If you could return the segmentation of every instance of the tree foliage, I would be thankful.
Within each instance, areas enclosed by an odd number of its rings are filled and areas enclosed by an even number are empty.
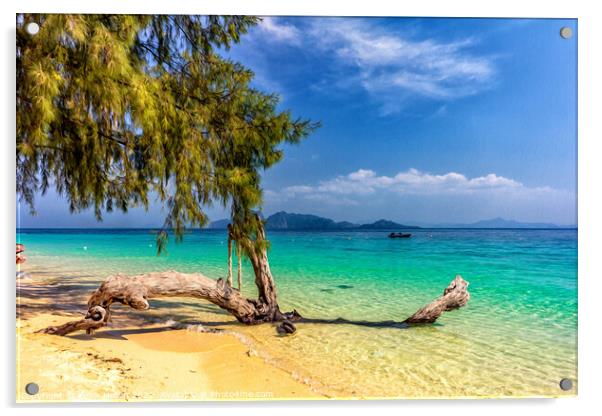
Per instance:
[[[282,159],[281,143],[298,143],[317,125],[307,120],[294,119],[289,112],[277,110],[278,97],[251,87],[253,73],[241,64],[224,58],[222,51],[226,50],[260,20],[254,17],[226,16],[30,15],[17,15],[17,153],[17,190],[21,199],[34,211],[34,196],[52,187],[69,201],[71,212],[92,208],[97,218],[115,209],[125,211],[134,206],[148,207],[154,196],[167,207],[165,226],[173,229],[179,237],[186,226],[203,226],[209,221],[203,209],[216,202],[231,206],[233,224],[238,235],[254,234],[259,220],[253,213],[261,204],[260,172]],[[39,22],[40,30],[34,37],[25,31],[25,24],[31,21]]]

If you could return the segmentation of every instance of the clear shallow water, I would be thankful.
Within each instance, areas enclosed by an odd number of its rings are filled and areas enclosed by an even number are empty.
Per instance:
[[[405,329],[336,324],[302,324],[294,337],[278,337],[270,325],[256,327],[230,326],[250,340],[265,357],[327,394],[338,396],[385,397],[507,396],[565,395],[557,386],[562,377],[576,378],[577,280],[577,230],[414,230],[411,240],[388,239],[385,232],[268,232],[272,247],[269,256],[282,310],[296,309],[307,317],[378,321],[393,320],[402,321],[421,306],[439,295],[457,273],[470,283],[471,300],[465,308],[444,315],[436,325]],[[21,230],[17,237],[26,245],[28,260],[22,270],[33,272],[50,269],[63,280],[102,280],[108,275],[120,272],[130,274],[173,269],[185,272],[200,272],[215,278],[226,276],[226,236],[224,231],[204,231],[187,234],[183,244],[169,243],[167,256],[155,256],[154,235],[147,230]],[[204,319],[214,319],[215,314],[199,311],[195,303],[189,301],[161,304],[161,313],[168,317],[171,312]],[[243,263],[244,292],[250,297],[255,295],[250,266]],[[222,314],[218,320],[229,319]]]

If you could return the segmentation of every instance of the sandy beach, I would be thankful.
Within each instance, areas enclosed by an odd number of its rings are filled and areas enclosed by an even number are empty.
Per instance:
[[[21,282],[18,300],[17,341],[17,402],[72,401],[219,400],[263,400],[272,398],[316,399],[325,398],[286,372],[269,364],[251,347],[244,343],[232,333],[224,331],[207,333],[192,329],[177,329],[171,324],[141,324],[135,320],[98,331],[93,335],[77,333],[65,337],[36,333],[40,329],[52,325],[58,325],[81,316],[58,310],[54,313],[37,311],[56,309],[43,297],[28,296],[34,291],[41,291],[45,285]],[[31,382],[37,383],[41,390],[32,397],[25,392],[25,386]]]

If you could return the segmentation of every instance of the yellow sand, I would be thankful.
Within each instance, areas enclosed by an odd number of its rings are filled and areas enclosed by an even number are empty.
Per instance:
[[[268,364],[248,347],[231,334],[203,333],[186,330],[176,330],[160,325],[102,330],[91,336],[79,333],[64,337],[35,333],[40,328],[63,323],[78,317],[39,313],[17,320],[17,401],[110,401],[179,400],[257,400],[273,398],[317,399],[325,397],[319,395],[284,371]],[[35,381],[40,387],[39,393],[33,397],[25,393],[25,384]]]

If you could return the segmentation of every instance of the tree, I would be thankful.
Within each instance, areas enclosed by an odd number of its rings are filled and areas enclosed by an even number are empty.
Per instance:
[[[71,212],[92,208],[98,220],[107,212],[138,206],[147,207],[154,196],[168,208],[164,230],[173,230],[177,239],[181,239],[185,228],[205,225],[209,221],[203,209],[215,203],[231,206],[231,228],[228,236],[237,243],[237,254],[244,253],[253,266],[258,299],[246,299],[222,279],[215,281],[200,275],[185,275],[174,272],[147,275],[145,279],[129,278],[119,293],[111,283],[120,280],[119,275],[108,279],[90,299],[86,330],[107,324],[110,304],[117,301],[138,308],[148,308],[147,298],[155,296],[194,296],[206,299],[229,311],[241,322],[252,323],[282,320],[296,316],[280,312],[267,256],[268,245],[262,221],[256,213],[261,204],[261,172],[283,159],[281,144],[299,142],[319,125],[308,120],[292,118],[290,112],[277,110],[278,96],[262,92],[251,86],[253,73],[239,63],[224,58],[223,53],[260,20],[249,16],[42,15],[20,14],[17,18],[16,49],[17,103],[17,191],[21,200],[35,213],[34,196],[52,187],[68,200]],[[33,37],[25,31],[25,24],[31,21],[40,24],[40,32]],[[166,233],[158,235],[158,253],[165,249]]]
[[[205,225],[208,220],[203,208],[217,202],[232,206],[231,218],[240,245],[253,263],[265,312],[257,319],[272,320],[279,313],[269,269],[260,262],[267,261],[263,224],[254,214],[261,202],[260,173],[282,159],[281,143],[297,143],[318,125],[307,120],[293,119],[289,112],[277,110],[278,98],[251,87],[253,72],[221,56],[220,51],[228,48],[260,20],[256,17],[81,15],[18,15],[17,21],[17,190],[22,200],[34,211],[34,195],[54,186],[57,192],[68,199],[71,211],[92,208],[100,221],[103,213],[118,209],[126,212],[132,206],[148,207],[153,194],[169,208],[164,227],[173,230],[180,239],[185,227]],[[41,30],[34,36],[27,34],[23,26],[30,21],[39,22]]]
[[[282,152],[277,146],[285,142],[297,143],[317,125],[305,120],[293,120],[289,112],[277,112],[277,96],[263,93],[251,87],[252,71],[221,57],[216,48],[226,49],[259,20],[255,17],[80,15],[18,15],[17,31],[17,191],[33,211],[36,191],[45,192],[53,183],[58,193],[68,198],[71,211],[92,207],[98,219],[115,208],[125,211],[132,206],[148,207],[150,194],[154,194],[170,208],[166,224],[180,236],[185,226],[202,226],[208,221],[203,209],[217,200],[227,204],[234,195],[241,200],[233,209],[254,209],[261,200],[259,172],[282,159]],[[42,30],[34,37],[26,33],[23,24],[29,21],[39,21]]]

